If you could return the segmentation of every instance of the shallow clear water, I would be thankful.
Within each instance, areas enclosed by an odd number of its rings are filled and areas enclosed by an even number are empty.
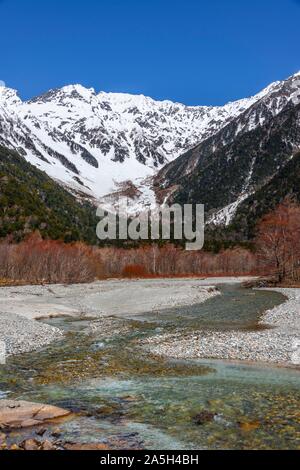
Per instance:
[[[176,324],[193,328],[226,329],[258,329],[257,324],[262,314],[270,308],[283,302],[283,296],[279,293],[267,291],[257,291],[243,288],[239,285],[224,285],[220,287],[223,296],[217,296],[202,304],[197,304],[185,307],[181,307],[166,309],[157,313],[150,312],[134,317],[136,319],[157,321],[171,324],[172,327]],[[133,318],[129,314],[127,318]]]
[[[60,425],[64,439],[79,442],[108,442],[111,447],[117,448],[144,447],[150,449],[199,449],[203,448],[246,449],[291,449],[300,448],[300,374],[298,370],[227,363],[220,361],[167,361],[145,354],[136,341],[148,335],[161,334],[179,329],[188,331],[200,327],[242,329],[255,329],[262,312],[285,300],[279,293],[246,290],[236,286],[223,286],[221,295],[201,305],[166,310],[159,315],[144,315],[138,318],[117,321],[116,326],[122,327],[122,335],[116,327],[116,334],[109,337],[99,331],[92,336],[81,333],[90,322],[66,318],[53,319],[49,322],[65,329],[67,334],[63,341],[54,344],[42,351],[10,359],[8,365],[0,371],[0,392],[10,391],[10,397],[50,403],[69,408],[76,412],[76,416]],[[211,422],[200,425],[195,424],[194,417],[204,410],[216,415]]]

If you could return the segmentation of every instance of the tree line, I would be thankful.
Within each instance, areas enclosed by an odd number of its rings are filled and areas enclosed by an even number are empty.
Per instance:
[[[18,283],[78,283],[114,277],[133,277],[219,276],[246,275],[273,276],[279,284],[285,281],[300,282],[300,206],[289,199],[287,199],[259,222],[252,250],[240,247],[224,249],[217,253],[205,251],[189,252],[180,247],[169,244],[161,246],[157,244],[140,246],[132,248],[116,247],[102,247],[88,246],[82,242],[66,243],[62,241],[43,239],[37,230],[20,243],[16,243],[9,239],[3,240],[0,244],[0,280],[1,284]]]

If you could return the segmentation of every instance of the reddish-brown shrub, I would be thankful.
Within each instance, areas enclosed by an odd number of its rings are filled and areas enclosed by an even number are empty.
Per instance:
[[[248,250],[238,248],[214,254],[202,251],[198,252],[191,252],[169,245],[160,248],[156,245],[131,249],[117,248],[105,248],[89,247],[81,243],[65,244],[60,241],[43,240],[38,233],[34,233],[27,240],[19,244],[13,244],[8,241],[0,242],[0,280],[12,282],[39,283],[73,283],[90,282],[96,279],[104,279],[112,277],[141,278],[149,277],[214,276],[238,275],[257,274],[259,265],[256,256]]]
[[[76,243],[67,245],[60,241],[42,240],[38,233],[34,233],[25,241],[19,244],[10,244],[6,242],[0,244],[0,278],[10,280],[32,283],[65,283],[88,282],[102,276],[101,265],[100,252],[81,243]]]
[[[133,265],[129,265],[125,266],[122,272],[122,276],[128,278],[142,278],[147,277],[149,274],[146,270],[144,266],[136,264],[131,264]]]

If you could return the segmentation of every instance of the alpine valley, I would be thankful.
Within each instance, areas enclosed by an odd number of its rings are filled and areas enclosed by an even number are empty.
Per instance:
[[[245,238],[251,237],[255,221],[289,195],[300,198],[300,72],[285,80],[273,83],[255,96],[230,103],[222,107],[187,106],[169,101],[156,101],[148,97],[114,93],[97,92],[79,85],[72,85],[50,91],[29,101],[22,101],[15,90],[0,86],[0,146],[16,152],[31,165],[46,173],[49,178],[73,196],[80,205],[83,201],[94,204],[103,199],[110,201],[123,194],[131,199],[134,211],[159,202],[204,203],[206,207],[207,222],[215,226],[237,227]]]

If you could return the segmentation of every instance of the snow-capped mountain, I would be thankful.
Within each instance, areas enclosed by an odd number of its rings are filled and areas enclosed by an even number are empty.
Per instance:
[[[96,92],[76,84],[51,91],[29,101],[22,101],[15,90],[0,86],[0,145],[16,150],[29,162],[45,172],[77,196],[110,202],[121,195],[125,195],[132,199],[133,211],[146,205],[166,201],[205,203],[211,221],[217,224],[229,224],[233,219],[240,205],[274,176],[300,147],[297,118],[291,118],[290,113],[300,104],[300,72],[284,81],[274,83],[255,96],[231,103],[221,107],[188,106],[168,101],[156,101],[148,97],[114,93]],[[285,124],[288,118],[293,119],[290,128]]]
[[[50,91],[41,96],[28,101],[22,101],[15,90],[0,86],[0,144],[9,148],[17,150],[29,162],[42,170],[76,194],[97,199],[115,191],[122,191],[134,182],[135,194],[140,196],[143,202],[152,202],[156,199],[150,181],[158,170],[201,142],[211,137],[270,94],[279,84],[273,84],[255,96],[228,104],[223,107],[193,107],[167,101],[156,101],[148,97],[115,93],[97,93],[92,89],[87,89],[79,85],[73,85]]]

